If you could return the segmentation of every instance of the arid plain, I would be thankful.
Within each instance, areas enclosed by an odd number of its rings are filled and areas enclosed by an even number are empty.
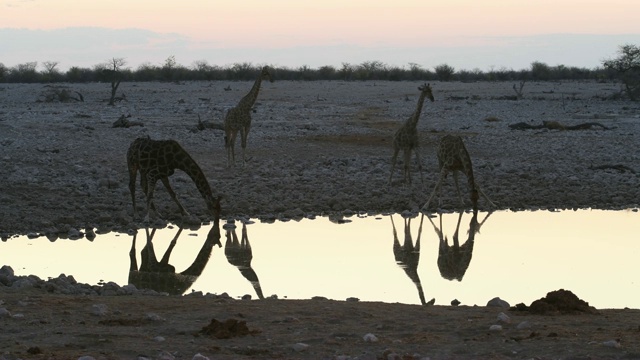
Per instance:
[[[263,84],[255,108],[247,149],[248,163],[229,169],[221,129],[198,129],[198,120],[221,125],[226,111],[251,89],[252,82],[121,83],[118,95],[124,99],[108,107],[109,84],[0,84],[0,169],[0,233],[4,239],[19,234],[67,237],[72,231],[124,231],[141,226],[140,219],[133,219],[125,154],[131,141],[140,136],[178,141],[200,165],[214,192],[223,195],[222,210],[223,218],[295,219],[313,215],[418,211],[439,179],[436,149],[440,137],[446,134],[462,135],[473,162],[477,182],[500,210],[596,208],[603,209],[637,209],[640,202],[640,157],[638,153],[640,104],[617,99],[619,84],[589,82],[526,82],[518,99],[512,82],[431,83],[435,102],[425,102],[418,126],[424,182],[420,181],[417,165],[412,159],[413,183],[404,185],[399,165],[389,186],[392,135],[416,108],[420,82],[301,82],[277,81]],[[2,332],[0,359],[35,358],[68,359],[88,355],[98,358],[193,358],[197,352],[211,358],[326,358],[330,359],[425,358],[539,358],[640,358],[638,309],[599,310],[599,314],[537,315],[490,307],[450,307],[319,300],[284,300],[244,301],[206,297],[112,296],[93,297],[49,294],[43,289],[16,289],[0,286],[0,305],[11,314],[0,317]],[[212,220],[196,188],[187,175],[178,170],[169,181],[196,223]],[[195,334],[213,318],[245,320],[252,335],[223,340]],[[179,210],[159,183],[155,200],[160,214],[170,222],[180,219]],[[459,204],[451,180],[446,182],[441,207],[454,210]],[[85,101],[49,102],[46,95],[64,89]],[[515,124],[542,125],[544,121],[560,123],[561,127],[519,130],[509,127]],[[122,116],[137,127],[113,127]],[[92,314],[92,306],[105,304],[106,314]],[[496,319],[504,311],[512,320],[507,324]],[[363,340],[371,332],[378,341]],[[488,204],[480,199],[480,207],[488,211]],[[569,129],[586,123],[584,130]],[[501,323],[501,331],[489,327]],[[141,211],[143,195],[138,191]]]

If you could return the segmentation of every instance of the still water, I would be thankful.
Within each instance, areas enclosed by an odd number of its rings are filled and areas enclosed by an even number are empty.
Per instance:
[[[276,295],[280,298],[303,299],[319,296],[339,300],[355,297],[361,300],[417,304],[435,298],[435,303],[445,305],[456,299],[465,305],[483,305],[496,295],[514,305],[521,302],[527,305],[549,292],[563,287],[597,308],[640,308],[640,237],[640,213],[632,211],[579,210],[556,212],[541,211],[527,212],[504,211],[478,214],[476,227],[471,213],[455,213],[407,219],[398,214],[348,218],[349,222],[337,224],[324,217],[288,222],[237,224],[235,229],[220,228],[220,247],[215,244],[215,230],[210,224],[194,231],[172,227],[152,231],[139,230],[135,236],[115,233],[99,235],[92,241],[86,239],[50,241],[46,238],[14,237],[0,244],[0,265],[10,265],[17,275],[34,274],[44,279],[62,274],[73,275],[78,282],[93,284],[110,280],[121,285],[159,280],[180,292],[199,291],[220,294],[225,292],[234,297],[250,294],[254,298]],[[145,245],[148,239],[152,239],[153,253],[143,259],[142,254],[150,254]],[[458,238],[459,246],[454,246],[454,237]],[[169,252],[167,262],[160,261]]]

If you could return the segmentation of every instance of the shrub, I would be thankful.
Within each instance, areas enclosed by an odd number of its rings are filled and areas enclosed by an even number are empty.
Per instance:
[[[640,100],[640,47],[630,44],[626,44],[619,47],[618,57],[613,59],[603,61],[603,64],[606,69],[610,69],[614,71],[619,79],[623,82],[627,96],[634,101]]]

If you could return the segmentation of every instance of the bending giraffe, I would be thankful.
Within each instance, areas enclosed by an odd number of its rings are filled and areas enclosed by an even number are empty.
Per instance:
[[[443,215],[439,214],[439,227],[428,217],[439,239],[439,246],[437,263],[441,276],[448,280],[453,280],[462,281],[471,261],[474,247],[475,237],[480,231],[481,228],[492,213],[490,211],[479,224],[478,219],[478,212],[474,211],[469,224],[468,237],[466,241],[461,245],[459,239],[459,229],[464,211],[460,211],[458,217],[456,227],[453,236],[453,244],[449,245],[448,239],[443,233],[442,219]]]
[[[251,124],[251,111],[259,92],[262,80],[265,79],[273,82],[269,69],[266,65],[261,71],[249,93],[243,97],[235,107],[229,109],[225,117],[224,125],[225,135],[225,146],[228,157],[227,166],[235,165],[235,153],[234,148],[235,142],[238,132],[240,132],[242,152],[243,166],[246,164],[245,152],[247,139]]]
[[[214,197],[209,184],[202,170],[191,156],[175,140],[153,140],[148,137],[134,139],[127,152],[127,162],[129,173],[129,187],[132,199],[134,219],[136,215],[135,184],[138,170],[141,174],[140,183],[147,200],[147,212],[144,219],[148,222],[151,211],[157,216],[157,214],[153,200],[154,189],[157,181],[161,180],[171,197],[178,206],[183,216],[190,216],[178,199],[169,182],[168,177],[174,174],[175,168],[183,171],[192,179],[203,198],[211,215],[215,218],[220,217],[220,196]]]
[[[417,104],[416,109],[400,128],[396,132],[393,139],[393,146],[394,152],[392,158],[391,172],[389,178],[389,184],[391,184],[399,151],[403,150],[404,159],[403,166],[403,171],[404,181],[411,182],[410,166],[411,152],[415,152],[422,182],[423,182],[422,165],[418,150],[419,140],[417,129],[417,124],[422,110],[424,99],[429,98],[431,102],[435,101],[429,84],[424,84],[418,88],[421,92]]]
[[[466,175],[470,192],[470,197],[474,211],[477,211],[479,194],[482,195],[491,206],[495,207],[495,205],[482,191],[476,183],[473,172],[473,168],[469,154],[461,137],[452,135],[446,135],[440,139],[437,154],[440,172],[440,177],[432,193],[422,208],[423,210],[427,209],[437,191],[439,203],[441,199],[441,188],[442,184],[449,172],[453,172],[454,181],[459,199],[464,208],[464,202],[461,195],[458,183],[457,171],[461,171]]]
[[[153,241],[156,229],[152,229],[151,233],[145,227],[147,241],[140,253],[141,263],[139,268],[136,258],[136,242],[137,232],[133,234],[132,245],[129,253],[130,263],[128,282],[134,285],[139,289],[152,289],[159,292],[165,292],[174,295],[180,295],[189,289],[202,273],[208,262],[215,244],[221,248],[219,218],[214,218],[212,226],[203,245],[190,266],[182,272],[176,272],[175,267],[169,263],[171,254],[182,231],[182,226],[175,235],[160,261],[158,261],[155,252]]]

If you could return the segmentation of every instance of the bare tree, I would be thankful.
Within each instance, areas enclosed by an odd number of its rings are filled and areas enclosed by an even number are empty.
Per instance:
[[[102,74],[111,85],[111,96],[108,105],[114,105],[116,97],[116,93],[122,79],[120,71],[127,62],[122,58],[113,58],[108,61],[105,68],[101,72]]]

